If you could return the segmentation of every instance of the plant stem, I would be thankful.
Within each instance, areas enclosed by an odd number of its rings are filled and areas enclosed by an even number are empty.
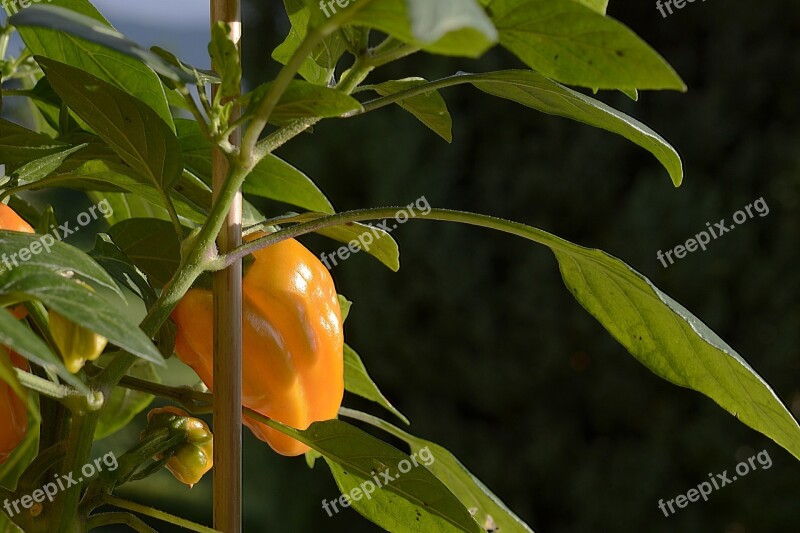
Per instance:
[[[80,393],[70,387],[57,384],[19,369],[15,368],[14,370],[19,381],[24,387],[52,399],[59,400],[64,400],[70,398],[86,398],[86,395]]]
[[[221,533],[216,530],[192,522],[165,512],[148,507],[144,505],[113,496],[108,495],[103,498],[105,503],[130,511],[173,524],[198,533]]]
[[[108,525],[121,524],[126,525],[139,533],[157,533],[157,531],[149,526],[139,518],[132,514],[119,512],[99,514],[91,517],[87,524],[87,529],[90,530]]]

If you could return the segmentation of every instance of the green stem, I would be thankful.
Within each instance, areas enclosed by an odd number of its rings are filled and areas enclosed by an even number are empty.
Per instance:
[[[481,75],[477,74],[459,74],[417,86],[394,94],[368,101],[363,104],[363,110],[351,112],[346,116],[350,117],[364,114],[389,105],[406,100],[412,97],[428,93],[432,91],[459,85],[472,83],[481,80]]]
[[[139,518],[132,514],[119,512],[105,513],[92,516],[87,523],[87,529],[90,530],[108,525],[122,524],[128,526],[139,533],[157,533],[157,531],[149,526]]]
[[[108,495],[104,497],[105,503],[130,511],[173,524],[198,533],[221,533],[206,526],[200,525],[184,519],[159,510],[113,496]]]
[[[99,419],[96,413],[84,415],[76,414],[73,419],[70,435],[67,444],[67,452],[64,463],[65,473],[76,473],[82,466],[86,464],[90,455],[94,436]],[[73,531],[72,524],[76,514],[81,493],[82,483],[76,486],[70,487],[57,498],[55,505],[55,511],[54,516],[58,517],[59,523],[56,531]]]
[[[315,220],[290,227],[249,242],[214,261],[210,268],[215,269],[222,269],[235,261],[266,247],[282,241],[333,226],[354,222],[391,218],[409,208],[400,206],[394,207],[356,210],[323,217]],[[426,213],[414,213],[412,218],[456,222],[492,229],[519,236],[555,249],[564,248],[558,238],[544,231],[522,224],[489,216],[466,212],[441,209],[431,209]]]
[[[86,395],[80,393],[70,387],[57,384],[19,369],[15,368],[15,372],[20,383],[26,388],[34,391],[49,398],[62,401],[69,399],[86,399]]]

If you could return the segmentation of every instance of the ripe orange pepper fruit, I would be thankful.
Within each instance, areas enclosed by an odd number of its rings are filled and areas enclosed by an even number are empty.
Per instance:
[[[26,402],[17,395],[5,381],[0,381],[0,426],[2,430],[0,434],[0,465],[4,464],[12,453],[24,439],[28,428],[28,412]],[[29,369],[28,362],[16,353],[10,352],[5,347],[0,347],[0,357],[9,357],[12,365],[25,371]]]
[[[289,239],[255,252],[254,260],[243,280],[243,404],[265,416],[297,429],[305,430],[314,422],[336,418],[344,395],[343,327],[337,291],[330,273],[317,257],[295,239]],[[213,297],[211,291],[193,288],[185,295],[172,314],[178,330],[175,350],[179,358],[193,369],[209,388],[213,390]],[[309,450],[306,445],[246,416],[244,422],[257,438],[269,444],[277,453],[287,456],[301,455]],[[249,237],[253,239],[265,234],[260,233]]]
[[[24,439],[28,426],[28,415],[26,403],[4,382],[0,381],[0,432],[0,464],[5,463],[11,454]],[[0,230],[5,230],[34,233],[33,228],[5,204],[0,204]],[[10,357],[10,361],[15,367],[25,370],[29,368],[27,361],[16,353],[10,352],[4,347],[0,347],[0,357]],[[23,305],[11,310],[12,314],[19,319],[24,318],[27,314]]]

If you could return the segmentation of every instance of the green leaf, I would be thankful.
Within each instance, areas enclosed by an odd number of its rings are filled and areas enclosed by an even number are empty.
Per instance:
[[[557,258],[565,284],[576,299],[635,357],[657,375],[677,385],[697,391],[707,396],[747,425],[770,438],[800,459],[800,426],[772,389],[741,356],[697,317],[654,286],[650,280],[620,260],[602,251],[581,247],[541,230],[518,223],[477,214],[434,209],[425,217],[460,222],[502,231],[548,246]]]
[[[20,165],[66,149],[70,146],[60,141],[55,140],[41,133],[36,132],[0,118],[0,161],[7,165],[6,172],[9,173],[16,165]]]
[[[345,344],[344,349],[344,369],[345,389],[350,392],[368,400],[375,402],[382,406],[396,416],[406,424],[410,426],[410,421],[401,412],[395,408],[379,389],[370,376],[360,357],[350,346]]]
[[[684,82],[662,57],[624,25],[575,0],[494,0],[489,7],[492,19],[500,32],[500,43],[535,71],[563,83],[593,88],[610,89],[664,89],[687,90]]]
[[[87,146],[85,143],[77,146],[67,147],[60,151],[29,162],[18,168],[12,175],[15,186],[26,185],[46,177],[57,170],[63,163],[66,158]]]
[[[345,42],[337,32],[325,37],[309,56],[305,59],[298,72],[307,81],[316,85],[328,86],[335,71],[335,66],[346,50]],[[291,28],[287,38],[273,51],[272,58],[283,64],[287,64],[308,33],[312,11],[304,5],[303,0],[284,0],[284,4],[290,20]],[[316,12],[321,11],[317,5]]]
[[[166,221],[148,218],[133,218],[118,223],[111,227],[108,232],[114,243],[141,271],[145,273],[153,286],[159,288],[167,283],[180,265],[180,244],[170,223]]]
[[[0,273],[0,284],[4,294],[18,298],[28,298],[41,301],[44,305],[72,321],[105,337],[116,346],[148,361],[164,366],[163,359],[151,341],[138,326],[129,322],[119,311],[119,304],[113,305],[100,296],[88,286],[67,277],[57,274],[46,268],[26,264],[20,267]]]
[[[114,292],[121,297],[118,287],[108,273],[104,270],[87,255],[75,247],[61,242],[51,235],[39,235],[0,230],[0,274],[27,266],[36,266],[45,268],[53,271],[70,272],[85,280],[93,282]],[[60,228],[58,236],[63,236]]]
[[[662,164],[669,173],[675,186],[679,186],[683,178],[682,162],[676,150],[658,134],[645,125],[631,117],[622,113],[599,101],[563,86],[535,72],[520,70],[512,70],[481,74],[469,74],[463,79],[470,82],[477,88],[492,95],[512,100],[542,112],[565,117],[618,134],[652,153]]]
[[[112,241],[109,235],[102,233],[97,235],[94,247],[88,254],[120,283],[139,296],[146,304],[148,308],[156,301],[157,296],[144,273],[138,269],[122,250]]]
[[[248,411],[248,416],[255,414],[254,418],[304,443],[324,456],[343,491],[349,491],[366,481],[378,478],[383,485],[371,493],[371,498],[353,501],[354,508],[370,520],[391,531],[464,531],[477,533],[483,531],[467,510],[442,482],[421,465],[414,467],[410,457],[402,452],[355,427],[337,420],[313,423],[306,431],[300,431]],[[378,472],[385,472],[396,479],[387,482]],[[409,465],[410,470],[400,464]]]
[[[328,200],[315,184],[302,172],[276,156],[270,154],[261,161],[248,177],[243,188],[245,193],[261,196],[313,211],[333,213],[333,208]],[[211,145],[199,130],[196,122],[179,118],[176,122],[180,142],[187,166],[209,185],[211,177]],[[207,210],[209,205],[204,206]]]
[[[293,120],[304,118],[319,117],[324,118],[339,117],[348,113],[364,111],[359,101],[338,90],[313,84],[300,80],[293,80],[283,94],[270,117],[270,122],[280,125],[286,124]],[[254,114],[269,91],[273,82],[269,82],[259,86],[252,92],[243,97],[242,102],[247,108],[246,114]]]
[[[432,90],[426,93],[415,95],[397,102],[401,107],[413,115],[433,131],[449,143],[452,142],[452,119],[448,110],[446,103],[438,91]],[[401,80],[391,81],[363,87],[375,91],[382,96],[388,96],[415,88],[429,83],[424,78],[407,78]]]
[[[426,468],[448,487],[486,530],[510,533],[533,533],[529,526],[515,514],[485,485],[468,470],[450,451],[435,443],[414,436],[374,416],[343,408],[340,415],[351,417],[368,423],[408,443],[412,452],[425,459]]]
[[[608,0],[575,0],[580,3],[602,14],[606,13],[608,5]]]
[[[83,71],[40,56],[37,60],[44,71],[53,88],[78,116],[84,120],[121,158],[160,191],[168,191],[181,175],[183,168],[183,159],[178,141],[171,129],[146,105],[123,91]]]
[[[221,97],[238,97],[241,93],[242,67],[239,51],[236,44],[230,38],[229,26],[222,21],[218,21],[211,27],[211,40],[208,46],[209,52],[214,68],[221,73]]]
[[[33,55],[46,57],[81,69],[123,90],[139,99],[152,109],[169,127],[173,127],[172,117],[161,82],[156,74],[142,62],[126,55],[55,29],[35,27],[22,27],[18,29],[26,45]],[[63,7],[96,20],[105,26],[112,27],[93,6],[89,0],[48,0],[49,5]]]
[[[10,19],[11,24],[18,28],[27,27],[34,27],[56,29],[61,32],[72,35],[143,62],[158,73],[170,79],[186,83],[194,81],[194,77],[177,68],[165,61],[159,56],[141,47],[136,43],[98,19],[62,7],[51,5],[34,5],[21,10]]]
[[[152,395],[116,386],[110,396],[104,404],[94,437],[96,441],[108,437],[128,425],[137,415],[151,404],[154,398]],[[144,379],[150,382],[160,383],[160,378],[151,363],[140,360],[135,362],[126,375]]]
[[[161,220],[168,220],[169,217],[165,210],[146,200],[142,197],[134,194],[124,193],[102,192],[90,191],[86,194],[92,201],[97,202],[104,200],[112,207],[113,213],[105,219],[110,226],[132,218],[155,218]]]
[[[409,7],[413,35],[416,40],[428,43],[437,41],[454,31],[462,31],[470,35],[471,40],[479,42],[484,41],[487,47],[498,40],[498,32],[492,22],[478,3],[474,0],[442,0],[438,1],[422,0],[406,0]]]
[[[46,370],[57,374],[67,383],[83,393],[89,393],[88,388],[77,378],[68,371],[59,357],[53,353],[41,338],[34,334],[24,321],[17,320],[11,313],[4,309],[0,309],[0,344],[7,347],[16,352],[26,359],[39,365]]]
[[[348,318],[350,310],[352,306],[352,302],[342,295],[338,295],[338,298],[340,306],[342,318],[343,323]]]
[[[427,0],[376,0],[362,6],[360,1],[351,3],[351,7],[357,7],[347,24],[363,26],[379,30],[402,41],[436,54],[478,58],[497,42],[497,30],[483,11],[474,0],[442,0],[434,2]]]

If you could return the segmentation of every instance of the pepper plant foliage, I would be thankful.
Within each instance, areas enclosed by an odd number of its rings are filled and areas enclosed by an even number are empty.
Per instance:
[[[605,0],[359,0],[325,15],[317,0],[284,0],[292,31],[271,56],[284,65],[276,79],[241,96],[242,69],[238,51],[222,25],[212,27],[209,51],[217,71],[195,69],[165,50],[145,48],[118,34],[88,0],[54,0],[24,9],[0,27],[1,104],[14,99],[28,104],[33,130],[0,118],[0,162],[6,166],[1,198],[43,232],[55,222],[51,208],[41,213],[26,203],[24,192],[57,187],[83,190],[94,201],[113,205],[112,225],[87,254],[63,242],[17,266],[0,265],[0,302],[9,309],[24,302],[29,318],[16,321],[8,310],[0,311],[0,342],[33,363],[30,373],[0,365],[0,377],[16,389],[31,391],[31,426],[26,439],[0,471],[0,498],[16,499],[41,485],[44,472],[75,472],[90,460],[91,443],[120,429],[149,404],[152,395],[129,395],[132,390],[166,397],[195,413],[209,412],[210,394],[158,384],[158,370],[173,353],[174,333],[169,317],[177,302],[204,273],[218,270],[261,248],[314,231],[345,243],[369,229],[361,223],[394,216],[399,208],[384,207],[337,213],[322,191],[300,170],[279,158],[280,147],[322,120],[343,120],[398,104],[448,142],[452,124],[442,90],[462,84],[544,113],[562,116],[620,135],[653,154],[677,187],[684,176],[677,151],[647,126],[590,96],[596,90],[619,90],[636,99],[640,90],[686,90],[678,74],[629,28],[607,16]],[[422,218],[476,225],[510,233],[551,248],[569,292],[627,351],[662,378],[705,395],[800,459],[800,427],[775,393],[744,359],[703,323],[630,266],[605,252],[581,247],[539,229],[489,216],[434,208]],[[342,408],[341,417],[369,424],[407,443],[412,453],[428,446],[437,459],[429,468],[419,467],[351,505],[366,518],[391,531],[532,531],[447,450],[371,415]],[[120,461],[121,469],[67,488],[44,506],[11,517],[24,531],[83,531],[113,522],[148,531],[132,513],[97,511],[118,487],[163,466],[149,461],[166,444],[157,441],[144,449],[134,446]],[[373,471],[396,468],[409,455],[342,420],[321,421],[304,430],[289,428],[251,411],[247,413],[311,447],[308,459],[323,457],[344,493],[373,477]],[[436,81],[415,77],[379,82],[381,67],[417,53],[477,58],[497,45],[519,58],[518,70],[459,73]],[[75,376],[66,370],[48,335],[45,307],[109,339],[101,365],[90,364]],[[234,194],[241,186],[246,194],[296,206],[299,212],[259,211],[245,201],[245,231],[269,227],[273,232],[222,256],[213,245]],[[346,390],[374,401],[406,422],[372,381],[356,351],[345,347]],[[386,233],[367,251],[393,270],[399,268],[398,244]],[[210,190],[212,146],[228,158],[230,172],[214,201]],[[143,301],[148,313],[139,326],[119,314],[123,288]],[[0,230],[0,253],[9,255],[29,246],[38,236]],[[9,38],[17,30],[26,47],[17,57],[5,57]],[[241,144],[230,141],[237,127],[243,131]],[[11,526],[8,517],[0,516],[0,529]]]

